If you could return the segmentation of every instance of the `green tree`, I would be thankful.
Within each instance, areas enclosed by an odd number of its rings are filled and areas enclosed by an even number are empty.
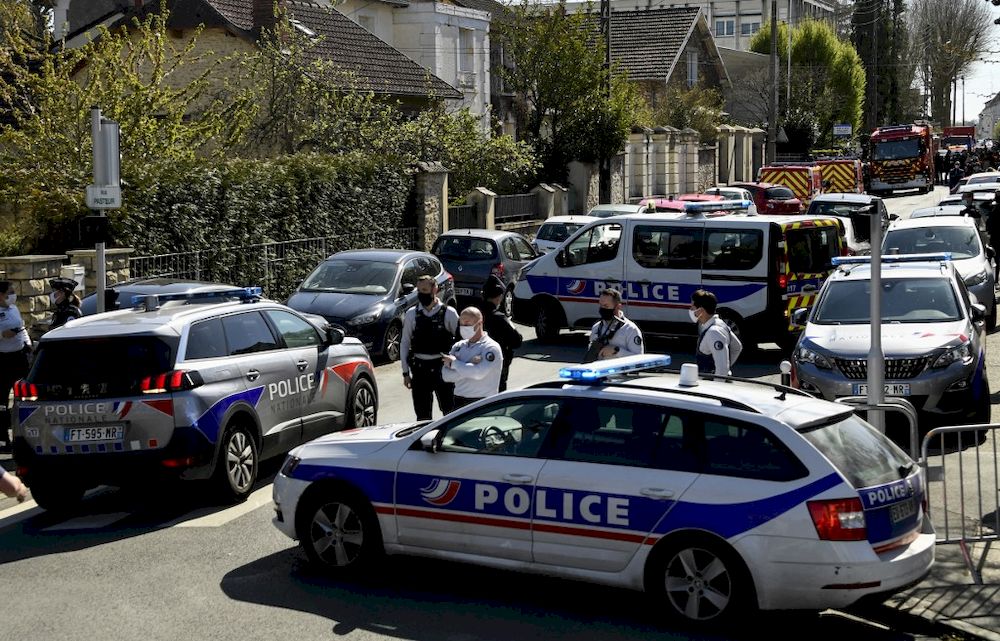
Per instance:
[[[644,124],[655,126],[667,126],[679,129],[691,128],[699,132],[701,141],[708,142],[714,141],[718,134],[717,127],[723,124],[725,101],[719,90],[698,86],[690,88],[680,84],[672,84],[658,107]]]

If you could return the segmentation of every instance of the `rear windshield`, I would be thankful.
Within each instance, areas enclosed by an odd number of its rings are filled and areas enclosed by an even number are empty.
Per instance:
[[[804,432],[802,436],[826,457],[847,479],[857,489],[898,481],[908,476],[913,470],[913,462],[901,449],[867,423],[856,416],[852,416],[839,422]]]
[[[956,321],[962,318],[954,291],[949,280],[942,278],[897,278],[887,279],[883,277],[881,302],[883,323],[916,323]],[[822,324],[866,324],[870,322],[870,281],[866,280],[826,282],[824,293],[818,303],[811,322]]]
[[[439,237],[434,246],[432,253],[444,259],[469,261],[492,260],[497,258],[497,249],[492,240],[461,236],[450,236],[448,237]]]
[[[839,228],[831,227],[811,227],[809,228],[789,229],[785,233],[789,272],[795,274],[807,273],[811,274],[829,271],[832,267],[832,257],[840,255]]]
[[[788,187],[771,187],[765,190],[765,196],[769,199],[784,200],[796,198],[794,194]]]
[[[949,227],[933,226],[931,227],[890,230],[887,234],[883,243],[883,252],[893,254],[936,253],[951,252],[953,259],[971,258],[980,255],[981,249],[979,234],[975,228],[964,226]]]
[[[177,340],[148,336],[115,337],[41,342],[28,381],[39,386],[39,393],[46,398],[95,398],[136,394],[143,378],[168,372],[172,369],[177,345]]]
[[[582,224],[574,223],[550,223],[541,226],[536,235],[537,240],[556,242],[562,242],[582,227]]]

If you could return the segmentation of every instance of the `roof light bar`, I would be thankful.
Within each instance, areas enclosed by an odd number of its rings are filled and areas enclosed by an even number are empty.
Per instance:
[[[695,202],[685,201],[684,208],[685,212],[690,213],[711,212],[715,211],[730,210],[734,211],[741,210],[748,210],[753,203],[748,200],[722,200],[720,201],[715,201]]]
[[[559,378],[582,382],[596,382],[609,377],[667,367],[671,364],[671,357],[667,355],[656,355],[640,354],[562,368],[559,372]]]
[[[132,297],[132,304],[134,308],[144,308],[148,311],[154,310],[162,303],[181,300],[189,302],[212,302],[235,298],[242,301],[254,300],[262,297],[262,287],[244,287],[213,291],[186,293],[177,293],[150,295],[137,295]]]
[[[952,260],[952,252],[944,252],[942,253],[908,254],[890,255],[882,255],[881,260],[882,264],[921,262],[946,262]],[[853,256],[839,257],[832,257],[832,264],[835,266],[855,264],[871,264],[871,256]]]

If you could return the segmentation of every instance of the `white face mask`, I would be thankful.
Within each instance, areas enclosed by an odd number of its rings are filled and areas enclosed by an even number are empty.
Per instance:
[[[689,309],[688,311],[691,321],[696,323],[699,322],[698,317],[696,314],[695,310]]]
[[[468,340],[472,338],[476,333],[476,326],[466,326],[464,325],[459,327],[460,334],[463,339]]]
[[[51,292],[49,296],[50,296],[50,300],[53,304],[57,304],[57,296],[55,292]]]
[[[17,296],[16,293],[9,293],[7,296],[7,301],[9,305],[14,305],[16,301]]]

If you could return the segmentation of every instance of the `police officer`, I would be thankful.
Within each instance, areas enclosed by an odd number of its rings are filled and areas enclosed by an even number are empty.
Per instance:
[[[742,343],[725,322],[716,314],[717,304],[716,296],[710,291],[699,289],[692,294],[689,314],[692,320],[698,324],[698,339],[696,353],[697,364],[701,372],[727,375],[731,375],[731,368],[742,351]]]
[[[622,294],[617,288],[609,288],[602,291],[599,298],[599,312],[601,320],[594,324],[590,333],[589,344],[584,362],[644,353],[642,333],[634,323],[625,317],[622,311]]]
[[[512,326],[504,312],[499,308],[502,298],[506,291],[504,284],[499,278],[494,275],[489,278],[484,286],[482,294],[483,300],[481,308],[484,320],[484,330],[486,334],[500,345],[503,356],[503,364],[498,392],[506,391],[510,366],[514,355],[514,350],[522,345],[523,339],[520,333]]]
[[[50,299],[54,306],[53,317],[50,326],[50,330],[64,325],[70,321],[81,317],[80,300],[74,291],[78,285],[77,281],[67,278],[56,278],[50,280]]]
[[[484,319],[480,310],[474,307],[468,307],[461,312],[459,329],[462,339],[454,344],[449,354],[444,357],[443,380],[455,384],[454,408],[458,409],[498,392],[503,368],[503,354],[500,345],[484,331]]]
[[[28,355],[31,348],[31,342],[18,309],[15,305],[16,295],[8,281],[0,281],[0,451],[10,451],[10,439],[8,431],[11,423],[7,406],[14,383],[27,374],[29,368]]]
[[[404,384],[411,392],[417,420],[430,420],[432,416],[433,397],[437,395],[438,405],[443,415],[453,410],[454,394],[454,385],[442,379],[443,356],[448,354],[455,342],[459,321],[458,315],[454,308],[445,305],[437,298],[439,287],[433,276],[424,275],[417,279],[418,304],[404,313],[400,352]]]

